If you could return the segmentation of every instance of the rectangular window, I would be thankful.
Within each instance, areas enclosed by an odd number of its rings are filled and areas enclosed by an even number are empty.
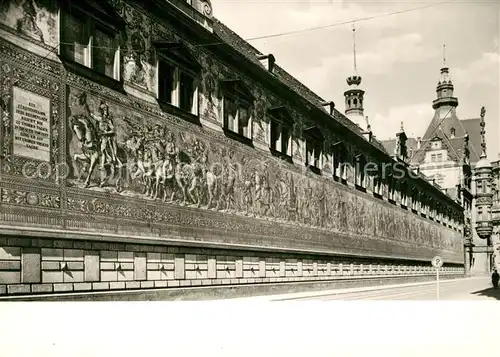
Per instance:
[[[317,168],[320,168],[321,148],[321,143],[311,140],[313,139],[307,139],[306,142],[307,161],[307,165]]]
[[[436,154],[431,154],[431,160],[432,162],[436,162]]]
[[[71,9],[71,12],[62,13],[61,40],[62,38],[61,53],[66,59],[90,68],[103,75],[119,80],[120,78],[119,47],[117,41],[117,32],[103,23],[82,11]]]
[[[167,59],[168,58],[161,57],[158,61],[158,99],[163,102],[170,104],[186,112],[197,115],[197,108],[198,102],[197,91],[196,76],[188,71]]]
[[[247,138],[251,139],[251,122],[250,105],[244,101],[238,99],[234,99],[230,97],[225,97],[223,105],[224,117],[224,125],[226,129],[230,131],[238,134]]]
[[[437,156],[436,160],[439,162],[443,161],[443,156],[440,152],[440,154],[437,154]]]
[[[271,122],[271,148],[286,155],[291,156],[291,149],[290,151],[291,143],[291,130],[289,126],[280,122],[277,122],[273,120]]]

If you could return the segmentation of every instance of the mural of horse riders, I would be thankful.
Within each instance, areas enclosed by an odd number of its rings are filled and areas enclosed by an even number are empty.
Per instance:
[[[99,183],[99,187],[104,187],[110,179],[116,179],[115,187],[119,193],[123,188],[123,163],[119,156],[119,151],[116,139],[116,133],[114,123],[106,103],[101,101],[98,110],[100,115],[95,115],[91,113],[87,101],[87,97],[84,92],[77,98],[78,114],[74,115],[70,117],[70,127],[80,142],[82,152],[74,155],[73,159],[79,168],[80,173],[79,177],[80,181],[84,175],[87,175],[84,182],[85,187],[89,187],[91,178],[98,163],[101,173],[101,178]]]
[[[391,236],[407,236],[409,231],[421,232],[415,241],[424,240],[433,235],[433,228],[416,219],[407,225],[390,223],[395,221],[394,212],[376,209],[376,203],[327,183],[326,178],[320,178],[309,173],[293,171],[273,157],[268,158],[219,140],[210,140],[197,130],[190,131],[172,123],[166,118],[153,118],[146,113],[137,111],[70,88],[69,97],[69,157],[74,168],[68,183],[78,187],[97,191],[116,192],[123,196],[142,198],[178,205],[185,205],[234,214],[265,218],[273,221],[330,230],[343,233],[372,234]],[[370,216],[363,213],[374,211]]]

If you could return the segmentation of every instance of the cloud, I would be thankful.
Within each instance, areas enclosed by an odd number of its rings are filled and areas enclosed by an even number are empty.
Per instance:
[[[400,130],[402,121],[406,134],[410,137],[414,137],[423,136],[424,132],[428,126],[434,115],[434,111],[429,103],[420,103],[404,106],[396,106],[389,109],[388,113],[382,114],[377,114],[370,121],[374,135],[380,140],[395,138],[396,133]]]
[[[466,87],[476,86],[477,84],[482,84],[494,86],[498,86],[500,57],[499,53],[491,52],[484,52],[480,58],[472,62],[465,68],[455,68],[451,69],[452,76],[452,80],[456,83]]]

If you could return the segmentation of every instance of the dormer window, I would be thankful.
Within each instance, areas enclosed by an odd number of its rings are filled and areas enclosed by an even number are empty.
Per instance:
[[[192,56],[187,48],[181,42],[156,42],[155,45],[158,56],[157,65],[158,87],[157,93],[160,103],[165,103],[178,108],[185,112],[198,116],[198,87],[200,66]]]
[[[224,130],[247,139],[252,139],[252,111],[254,98],[241,80],[237,79],[227,80],[222,81],[221,86],[223,93],[223,122]]]
[[[450,131],[451,137],[454,138],[456,134],[456,130],[453,126]]]
[[[320,129],[315,126],[308,128],[304,130],[304,135],[306,143],[306,165],[318,173],[321,167],[321,158],[324,146],[324,139]]]
[[[119,32],[124,25],[122,20],[108,4],[97,4],[89,0],[81,0],[76,6],[76,2],[63,2],[61,10],[61,25],[60,29],[61,37],[60,53],[62,58],[70,64],[77,64],[76,69],[81,71],[83,69],[77,65],[87,67],[100,75],[108,77],[116,80],[120,80]]]
[[[276,152],[291,157],[292,153],[292,139],[293,117],[289,113],[284,107],[277,107],[269,110],[270,118],[270,148]]]

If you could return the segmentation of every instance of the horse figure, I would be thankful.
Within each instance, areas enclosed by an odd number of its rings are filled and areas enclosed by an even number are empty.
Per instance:
[[[82,145],[82,153],[73,155],[73,159],[75,163],[81,163],[79,179],[80,181],[83,175],[87,170],[87,176],[84,183],[85,187],[89,187],[91,177],[98,163],[99,157],[99,150],[98,146],[99,140],[98,133],[94,125],[88,117],[82,114],[71,117],[71,127],[73,131]]]

